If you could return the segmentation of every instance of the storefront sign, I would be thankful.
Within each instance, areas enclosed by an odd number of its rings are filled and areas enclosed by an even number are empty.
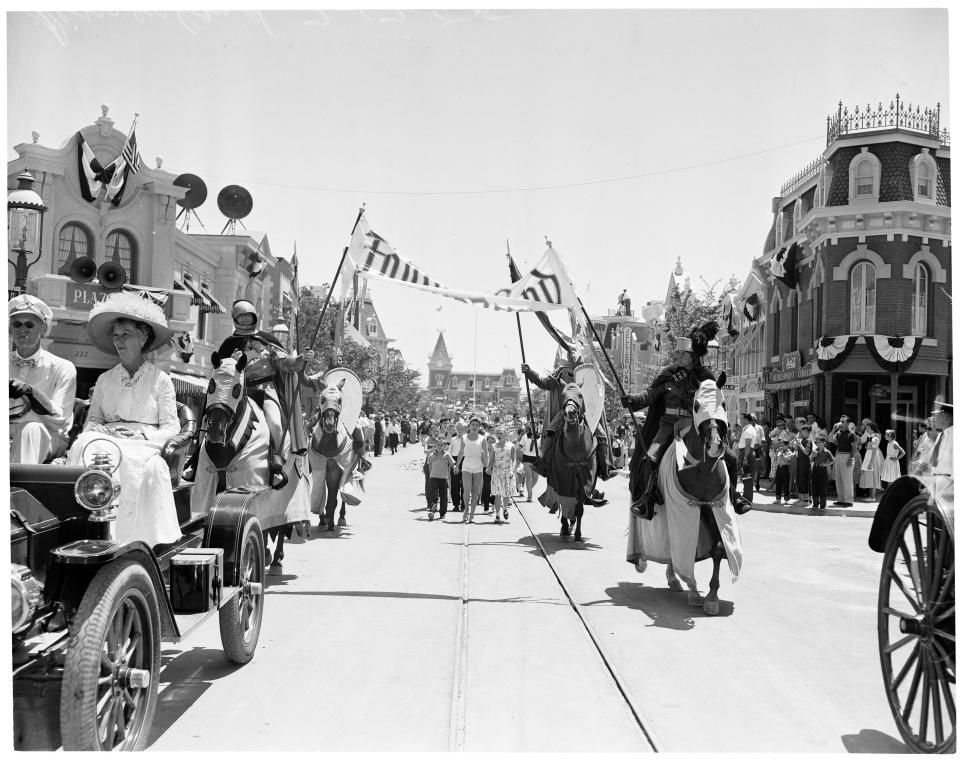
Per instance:
[[[784,354],[781,359],[781,371],[791,371],[801,368],[802,360],[799,350],[797,351],[789,352]]]
[[[66,299],[65,306],[67,309],[90,310],[97,303],[106,299],[113,291],[108,290],[99,285],[86,284],[80,283],[69,283],[66,289]]]
[[[788,383],[792,383],[809,379],[822,372],[815,361],[811,361],[805,365],[789,370],[772,370],[765,373],[764,384],[769,389],[772,383],[775,391],[778,384]]]

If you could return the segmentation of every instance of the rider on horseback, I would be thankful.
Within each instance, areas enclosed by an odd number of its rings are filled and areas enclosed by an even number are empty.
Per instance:
[[[635,449],[630,466],[631,512],[649,519],[653,517],[655,504],[664,504],[657,483],[658,466],[667,447],[674,439],[680,425],[692,423],[692,403],[694,395],[701,382],[706,379],[717,380],[711,370],[702,364],[702,357],[706,355],[709,341],[716,335],[719,326],[711,321],[693,330],[688,337],[677,337],[675,361],[663,368],[648,388],[640,394],[621,396],[621,404],[632,411],[649,408],[646,420],[637,435],[639,445]],[[736,459],[727,447],[723,458],[730,474],[730,497],[737,513],[747,512],[751,504],[736,491]]]

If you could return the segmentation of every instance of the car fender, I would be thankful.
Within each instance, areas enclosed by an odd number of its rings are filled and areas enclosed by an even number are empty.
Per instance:
[[[58,602],[75,610],[99,569],[119,558],[131,556],[147,570],[152,582],[159,601],[161,637],[180,637],[179,631],[157,558],[150,547],[142,541],[122,543],[110,540],[79,540],[51,550],[51,562],[44,588],[46,600]]]
[[[241,487],[221,492],[217,497],[207,516],[204,547],[223,548],[224,556],[224,585],[235,586],[239,584],[239,559],[241,551],[240,545],[243,529],[248,519],[257,517],[256,504],[269,489]]]

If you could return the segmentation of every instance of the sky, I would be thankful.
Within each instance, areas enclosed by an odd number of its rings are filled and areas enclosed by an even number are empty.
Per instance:
[[[362,203],[369,225],[432,278],[452,287],[491,292],[509,283],[505,254],[508,245],[522,272],[534,264],[552,240],[590,312],[605,314],[625,286],[635,305],[665,296],[670,271],[679,257],[695,288],[746,276],[772,225],[771,201],[783,183],[823,152],[826,120],[841,101],[851,109],[894,99],[942,109],[941,125],[949,129],[948,28],[946,9],[753,9],[739,10],[555,10],[139,12],[79,13],[25,10],[7,15],[7,153],[37,130],[43,145],[59,146],[108,106],[119,130],[126,131],[136,111],[138,146],[148,167],[158,155],[169,172],[198,174],[208,184],[208,202],[197,211],[208,232],[217,234],[226,222],[214,203],[220,188],[237,183],[249,189],[254,204],[245,226],[267,232],[273,254],[290,258],[296,242],[303,284],[329,283]],[[385,330],[410,365],[423,371],[441,328],[457,371],[495,371],[521,363],[516,318],[391,284],[373,283],[370,290]],[[530,314],[521,318],[528,362],[539,370],[550,370],[556,346]]]

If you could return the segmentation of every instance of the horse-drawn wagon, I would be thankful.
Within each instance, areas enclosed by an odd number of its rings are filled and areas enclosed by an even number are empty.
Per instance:
[[[883,555],[878,604],[878,633],[881,670],[888,701],[900,734],[911,751],[944,753],[956,750],[955,587],[955,549],[952,469],[934,466],[898,479],[886,490],[876,512],[869,537],[869,548]],[[952,448],[952,435],[944,448]]]

